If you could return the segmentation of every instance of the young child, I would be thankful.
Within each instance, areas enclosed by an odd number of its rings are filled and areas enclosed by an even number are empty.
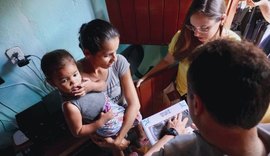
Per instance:
[[[62,49],[58,49],[48,53],[44,55],[41,61],[41,68],[46,77],[47,82],[58,89],[60,92],[64,101],[62,105],[63,112],[68,125],[73,135],[77,137],[89,136],[95,133],[103,137],[115,137],[121,128],[122,127],[125,108],[111,101],[109,97],[102,91],[105,88],[106,84],[102,81],[91,82],[93,87],[91,92],[86,93],[82,96],[74,96],[74,91],[75,91],[83,87],[82,85],[82,81],[92,81],[89,79],[84,78],[80,73],[75,60],[71,54],[67,51]],[[133,126],[138,126],[140,119],[136,119]],[[131,138],[136,140],[139,138]],[[137,132],[141,132],[139,129]]]
[[[60,91],[64,101],[62,106],[65,117],[69,127],[73,135],[79,137],[84,136],[88,136],[91,134],[96,132],[99,135],[104,137],[113,136],[117,134],[121,127],[123,122],[124,108],[110,101],[108,97],[102,92],[100,91],[105,83],[101,82],[92,82],[96,88],[93,88],[93,92],[86,93],[84,96],[73,96],[72,92],[77,89],[82,87],[81,83],[83,79],[77,67],[76,62],[70,53],[65,50],[60,49],[48,53],[43,56],[41,63],[41,67],[46,77],[46,79],[51,85],[55,87]]]

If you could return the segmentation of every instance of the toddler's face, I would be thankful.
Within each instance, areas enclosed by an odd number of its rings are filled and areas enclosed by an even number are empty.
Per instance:
[[[80,88],[81,83],[82,79],[82,78],[78,69],[74,62],[73,63],[69,63],[65,65],[65,66],[54,73],[53,78],[53,85],[59,89],[62,92],[66,94],[71,94],[72,91],[77,89]]]

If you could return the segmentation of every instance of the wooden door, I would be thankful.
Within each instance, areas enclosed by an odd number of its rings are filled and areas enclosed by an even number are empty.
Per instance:
[[[185,19],[186,14],[190,5],[192,1],[190,0],[106,0],[106,4],[110,21],[120,31],[121,37],[121,43],[132,44],[139,44],[162,45],[167,45],[170,41],[173,36],[182,26]]]

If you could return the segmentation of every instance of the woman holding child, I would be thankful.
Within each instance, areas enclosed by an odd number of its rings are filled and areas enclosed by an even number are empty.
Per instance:
[[[73,93],[76,95],[81,95],[92,90],[93,85],[98,81],[102,81],[106,83],[106,87],[104,91],[114,103],[121,105],[126,108],[123,123],[119,133],[115,138],[110,137],[106,138],[99,137],[95,135],[91,136],[93,141],[98,145],[102,147],[109,147],[116,150],[114,154],[115,155],[120,155],[124,153],[117,153],[127,147],[129,142],[125,139],[128,132],[133,126],[134,121],[141,121],[141,116],[139,112],[140,105],[137,93],[130,73],[129,64],[125,58],[121,55],[116,54],[119,44],[119,38],[120,36],[117,30],[111,24],[107,22],[102,20],[97,19],[82,25],[79,32],[79,39],[80,43],[79,45],[83,52],[85,56],[83,59],[78,62],[82,72],[83,78],[89,78],[90,80],[83,83],[83,87]]]

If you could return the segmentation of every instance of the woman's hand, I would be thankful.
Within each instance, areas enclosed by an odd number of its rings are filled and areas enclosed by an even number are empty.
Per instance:
[[[83,96],[88,92],[86,92],[84,87],[81,85],[77,87],[75,88],[77,89],[73,89],[72,92],[73,96]]]
[[[94,143],[100,147],[108,148],[112,148],[112,143],[111,143],[113,139],[110,137],[109,137],[106,141],[104,137],[99,136],[96,134],[92,134],[90,137],[90,138]]]
[[[91,86],[92,81],[88,78],[82,78],[82,82],[79,87],[76,88],[76,90],[73,90],[72,93],[74,96],[84,96],[88,91],[86,87],[87,86]]]
[[[167,124],[167,128],[174,128],[178,133],[179,134],[185,134],[186,132],[186,128],[185,128],[188,121],[188,118],[187,117],[182,120],[182,113],[179,113],[178,115],[173,118],[170,119]]]
[[[100,147],[108,148],[112,149],[116,149],[123,150],[127,148],[130,142],[125,139],[122,139],[121,142],[117,142],[111,137],[104,138],[104,137],[99,136],[95,134],[92,134],[94,135],[90,135],[92,136],[90,137],[93,142]]]
[[[255,2],[252,0],[246,0],[248,6],[253,7],[259,6],[265,4],[263,3],[268,3],[268,0],[261,0],[257,2]]]
[[[82,83],[74,90],[72,92],[73,95],[76,96],[82,96],[91,91],[103,91],[106,87],[106,82],[101,80],[97,81],[93,81],[89,78],[85,77],[82,78]]]
[[[246,0],[247,5],[251,7],[255,7],[256,6],[255,2],[252,1],[254,0]]]
[[[136,87],[138,88],[145,79],[143,78],[139,79],[136,83]]]
[[[116,138],[117,139],[113,140],[112,144],[113,142],[113,147],[119,150],[123,150],[127,148],[130,143],[130,141],[129,141],[124,138],[121,140],[120,140]],[[108,140],[106,137],[106,141],[109,142],[112,140]]]

